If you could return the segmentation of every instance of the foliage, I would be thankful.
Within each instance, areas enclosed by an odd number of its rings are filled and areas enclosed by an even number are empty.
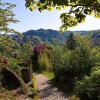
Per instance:
[[[78,74],[79,76],[82,75],[82,76],[86,74],[89,75],[90,72],[92,67],[93,67],[96,62],[93,62],[92,55],[92,51],[91,53],[92,49],[92,44],[91,39],[87,36],[82,36],[80,37],[79,37],[75,40],[77,40],[77,47],[75,51],[75,53],[79,54],[78,55],[79,61],[78,59],[79,63],[78,62],[79,69],[80,69]]]
[[[9,36],[5,35],[0,35],[0,54],[8,57],[13,57],[14,56],[14,52],[15,53],[19,46],[20,45]]]
[[[29,63],[30,61],[30,60],[32,53],[33,49],[32,51],[32,45],[28,42],[23,42],[21,46],[19,48],[16,53],[17,55],[16,59],[17,59],[21,62],[25,62]]]
[[[70,50],[74,50],[76,46],[75,35],[74,37],[73,33],[71,33],[68,38],[66,42],[67,48]]]
[[[23,37],[23,39],[22,37],[23,42],[28,41],[30,41],[33,46],[38,44],[42,42],[46,42],[47,45],[47,41],[48,41],[53,44],[54,44],[55,40],[56,41],[62,42],[60,43],[62,44],[66,42],[66,40],[71,33],[75,34],[79,34],[83,36],[84,35],[90,35],[93,40],[94,46],[96,45],[96,46],[100,45],[99,42],[100,44],[99,40],[100,42],[100,30],[86,31],[67,31],[62,33],[64,34],[60,34],[60,32],[56,30],[46,29],[48,30],[42,29],[38,29],[40,30],[30,30],[23,33],[22,32]],[[21,39],[16,35],[11,35],[14,39],[19,40]]]
[[[99,43],[100,39],[100,35],[99,30],[96,30],[98,31],[92,32],[91,36],[93,39],[93,41],[96,46],[100,45],[100,41]]]
[[[56,8],[58,10],[63,9],[67,9],[67,8],[69,9],[68,12],[61,14],[60,19],[61,17],[62,22],[62,26],[59,28],[63,31],[64,31],[69,27],[75,26],[79,23],[80,23],[84,22],[87,15],[92,15],[97,18],[100,18],[100,0],[87,0],[89,1],[85,0],[58,0],[60,1],[56,0],[42,0],[36,1],[38,0],[34,1],[36,0],[25,0],[26,2],[25,6],[29,8],[31,11],[37,9],[37,7],[40,12],[44,10],[47,10],[52,11],[53,8]]]
[[[7,62],[10,69],[12,69],[15,73],[16,71],[17,75],[21,77],[21,73],[22,67],[18,65],[18,60],[12,58],[11,60],[10,58],[8,62]]]
[[[62,68],[62,54],[63,56],[62,49],[60,47],[56,46],[55,46],[54,50],[53,50],[51,58],[53,60],[51,60],[54,74],[56,79],[57,78],[59,78],[57,76],[60,70],[61,71],[60,69]]]
[[[42,41],[46,41],[53,42],[53,39],[59,36],[59,32],[57,31],[56,31],[49,29],[47,30],[41,29],[37,30],[30,30],[23,33],[23,34],[24,37],[28,37],[32,38],[33,43],[36,44],[41,42]]]
[[[0,54],[9,58],[9,59],[13,59],[14,58],[21,62],[30,62],[30,58],[32,53],[32,45],[28,42],[22,42],[22,45],[20,45],[17,41],[13,40],[10,36],[6,35],[0,35]]]
[[[19,54],[19,52],[21,52],[21,49],[20,48],[21,48],[21,45],[16,41],[9,36],[9,35],[7,35],[6,33],[17,33],[18,34],[19,32],[15,31],[14,29],[11,29],[8,27],[9,26],[9,23],[16,23],[16,22],[19,22],[14,18],[15,15],[13,14],[12,8],[14,8],[15,7],[15,5],[9,3],[2,3],[2,2],[0,2],[0,6],[2,7],[0,8],[0,83],[2,81],[2,86],[5,85],[5,87],[7,88],[6,85],[8,85],[9,89],[11,89],[12,87],[10,87],[9,85],[12,85],[13,84],[13,85],[16,85],[17,84],[17,85],[20,84],[23,89],[22,89],[23,90],[23,93],[29,92],[28,86],[26,86],[25,82],[23,81],[23,79],[21,78],[21,70],[22,69],[21,66],[18,65],[19,61],[21,61],[22,59],[21,60],[18,54]],[[9,82],[7,83],[6,81],[9,81],[9,79],[8,80],[6,78],[2,79],[2,77],[1,76],[3,76],[3,77],[7,77],[5,75],[7,75],[6,71],[8,71],[10,74],[9,75],[11,74],[13,76],[16,78],[10,81],[12,81],[16,82],[16,84],[15,84],[12,82],[12,84],[11,83],[9,84]],[[23,49],[25,49],[24,53],[29,54],[29,52],[31,53],[30,51],[28,51],[30,49],[30,45],[27,44],[26,46],[28,49],[26,49],[25,47],[22,47]],[[28,59],[29,56],[24,56],[24,57],[27,57],[23,59],[26,59],[27,58]],[[14,99],[14,98],[10,98],[10,99]],[[5,83],[3,83],[3,80]],[[3,71],[1,70],[4,69]],[[2,33],[4,33],[3,35]],[[16,81],[16,79],[18,80]],[[6,82],[7,84],[5,84]],[[27,45],[29,45],[27,46]],[[3,71],[5,71],[3,72]],[[1,75],[1,74],[3,74]],[[4,75],[4,74],[6,74]],[[19,82],[17,83],[17,82]],[[9,95],[9,96],[11,96]],[[26,50],[27,50],[27,51]],[[4,75],[4,76],[3,75]],[[5,80],[4,80],[5,79]],[[15,86],[16,87],[16,86]]]
[[[38,62],[40,67],[40,70],[45,70],[43,71],[49,70],[51,66],[50,63],[50,62],[46,54],[47,53],[41,53],[38,58]]]
[[[5,35],[0,35],[0,76],[1,74],[0,78],[0,82],[2,79],[1,70],[4,69],[8,68],[6,69],[9,71],[10,69],[11,73],[13,73],[16,77],[17,75],[17,77],[22,85],[23,89],[25,89],[26,92],[27,90],[25,84],[21,77],[22,76],[21,72],[22,68],[22,67],[23,66],[18,64],[23,61],[29,62],[30,60],[29,56],[31,52],[31,48],[30,45],[26,44],[26,49],[25,46],[23,47],[24,46],[20,47],[22,46],[10,37],[11,36]],[[24,55],[24,57],[23,54],[26,54],[27,56]],[[23,57],[25,58],[23,60],[22,56]],[[21,47],[22,49],[20,49]],[[21,51],[23,50],[23,52]],[[15,55],[16,53],[16,57]],[[9,88],[11,88],[10,86]],[[22,55],[21,53],[22,52]]]
[[[54,75],[53,71],[42,71],[42,74],[46,75],[50,80],[54,79]]]
[[[42,43],[35,46],[34,45],[33,52],[33,53],[31,57],[33,67],[33,71],[41,71],[46,70],[44,71],[49,70],[51,70],[52,69],[51,58],[52,44],[50,44],[49,42],[47,43],[42,44]]]
[[[1,3],[0,6],[1,6],[0,9],[0,33],[6,33],[4,34],[9,33],[14,33],[19,34],[19,32],[15,31],[15,30],[8,27],[9,25],[9,23],[15,23],[19,22],[19,21],[15,19],[15,16],[13,12],[12,11],[12,10],[16,5],[8,3],[9,4],[6,4],[2,2],[0,2]]]
[[[100,66],[99,66],[92,71],[90,76],[86,76],[82,79],[84,80],[79,81],[76,83],[76,87],[75,90],[77,94],[80,98],[82,100],[99,100],[100,98]]]
[[[9,23],[15,23],[19,22],[19,21],[15,19],[15,16],[12,10],[15,6],[14,4],[0,2],[0,7],[1,5],[0,10],[0,35],[1,33],[0,38],[0,68],[2,69],[3,66],[6,67],[4,66],[9,67],[10,65],[11,69],[12,69],[19,72],[17,74],[20,72],[19,67],[15,61],[14,61],[16,57],[15,56],[15,55],[17,51],[20,46],[17,42],[10,37],[11,36],[6,35],[6,33],[15,33],[19,34],[19,32],[15,31],[15,30],[8,27],[9,25]],[[4,33],[4,35],[1,34]],[[1,75],[1,71],[0,73]]]
[[[67,47],[65,48],[66,45],[60,46],[54,46],[54,47],[53,51],[51,55],[52,55],[52,62],[53,70],[55,77],[57,81],[58,82],[63,83],[62,85],[67,87],[68,88],[73,91],[75,89],[76,94],[77,92],[77,96],[74,96],[70,98],[72,99],[76,99],[76,100],[80,98],[80,100],[99,100],[100,98],[100,93],[99,89],[100,85],[100,52],[100,48],[98,45],[97,47],[93,45],[91,38],[91,36],[89,35],[79,36],[81,35],[75,35],[74,41],[72,43],[74,44],[75,42],[75,48],[70,50],[67,43]],[[67,41],[71,41],[73,39],[69,37]],[[79,96],[79,98],[76,97]]]
[[[97,50],[93,48],[92,45],[91,39],[87,36],[80,36],[76,35],[75,38],[75,40],[76,46],[74,50],[68,50],[66,47],[66,49],[62,47],[56,47],[56,45],[52,55],[53,56],[52,61],[53,70],[55,75],[55,77],[57,80],[64,81],[64,83],[68,85],[72,88],[74,88],[75,84],[78,81],[76,80],[80,80],[82,79],[84,75],[90,75],[91,70],[94,66],[98,64],[100,60],[99,59],[99,55],[100,53],[97,53],[98,48]]]
[[[32,67],[33,71],[37,71],[41,68],[39,68],[38,57],[38,53],[36,52],[36,48],[35,46],[33,54],[31,55]]]

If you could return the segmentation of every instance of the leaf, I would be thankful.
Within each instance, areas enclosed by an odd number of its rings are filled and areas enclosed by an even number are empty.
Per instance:
[[[58,11],[62,9],[60,7],[56,7],[57,12]]]

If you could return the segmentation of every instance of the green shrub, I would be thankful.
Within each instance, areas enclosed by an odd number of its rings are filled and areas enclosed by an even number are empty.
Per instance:
[[[100,100],[100,66],[98,67],[96,67],[92,72],[90,76],[85,76],[83,80],[79,81],[76,83],[76,87],[75,90],[77,94],[80,98],[82,100]]]
[[[57,80],[61,78],[62,78],[63,83],[65,83],[73,88],[74,88],[75,84],[77,81],[82,79],[85,75],[88,76],[89,76],[92,68],[100,62],[100,56],[99,58],[100,53],[96,53],[98,52],[97,51],[99,52],[99,49],[94,49],[96,48],[92,47],[92,43],[89,37],[85,36],[76,36],[76,38],[74,39],[76,39],[75,43],[76,45],[74,49],[72,50],[71,48],[71,50],[66,48],[65,50],[63,47],[61,47],[55,46],[55,49],[53,50],[52,59],[53,70],[56,78]]]
[[[59,73],[63,70],[62,59],[63,51],[62,53],[62,48],[55,46],[54,50],[52,52],[51,60],[53,68],[52,68],[56,79],[58,79],[59,75],[60,77]]]
[[[49,70],[51,66],[50,62],[46,54],[47,53],[41,53],[38,58],[38,62],[40,67],[40,70]]]
[[[18,65],[18,60],[11,58],[13,59],[9,59],[8,64],[8,65],[10,68],[11,69],[16,72],[20,77],[21,75],[21,73],[22,67]]]

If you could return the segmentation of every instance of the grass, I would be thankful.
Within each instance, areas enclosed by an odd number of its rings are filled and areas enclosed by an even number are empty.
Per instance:
[[[51,80],[54,79],[54,73],[51,71],[42,71],[41,73],[48,77],[50,81]]]
[[[37,90],[38,90],[36,82],[36,79],[34,75],[33,76],[32,80],[33,84],[34,88],[33,87],[34,96],[34,100],[39,100],[40,99],[40,95]]]

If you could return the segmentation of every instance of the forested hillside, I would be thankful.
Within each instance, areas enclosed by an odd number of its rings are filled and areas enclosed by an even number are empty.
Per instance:
[[[22,32],[23,36],[23,40],[25,41],[30,39],[32,43],[32,41],[33,41],[38,43],[42,41],[46,42],[47,41],[51,42],[52,44],[54,41],[58,41],[62,43],[63,42],[65,42],[71,32],[72,33],[82,35],[90,35],[91,37],[92,39],[93,37],[93,41],[95,45],[100,45],[100,30],[85,31],[69,31],[62,33],[58,32],[60,31],[50,29],[44,30],[46,29],[40,29],[38,30],[30,30],[23,33]],[[15,39],[17,39],[20,43],[20,39],[15,35],[10,35]]]

